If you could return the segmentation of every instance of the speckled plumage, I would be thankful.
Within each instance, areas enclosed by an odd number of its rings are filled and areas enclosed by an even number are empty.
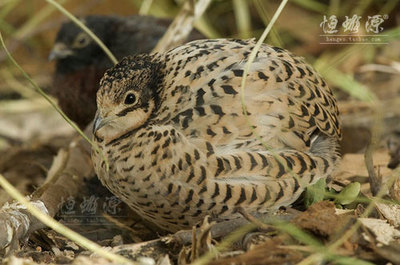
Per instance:
[[[255,44],[254,40],[230,40],[219,39],[194,41],[163,54],[145,55],[125,58],[113,68],[107,71],[101,82],[97,97],[98,110],[94,129],[95,139],[110,165],[109,170],[99,154],[93,151],[95,169],[102,183],[145,219],[169,231],[174,231],[194,225],[207,214],[216,220],[237,218],[236,208],[242,207],[249,213],[273,211],[296,200],[306,186],[330,175],[338,159],[337,142],[341,135],[336,102],[330,90],[322,78],[300,58],[282,49],[263,45],[251,67],[244,93],[244,97],[248,118],[243,114],[240,86],[244,66]]]

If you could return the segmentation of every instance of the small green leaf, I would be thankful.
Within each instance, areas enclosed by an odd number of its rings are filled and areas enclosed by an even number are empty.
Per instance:
[[[326,184],[326,179],[323,178],[319,180],[314,184],[306,188],[305,194],[304,203],[306,207],[307,208],[313,204],[317,202],[321,201],[324,199]]]
[[[336,197],[335,202],[343,205],[347,205],[353,202],[358,196],[360,192],[360,188],[361,186],[359,182],[355,182],[346,186]]]

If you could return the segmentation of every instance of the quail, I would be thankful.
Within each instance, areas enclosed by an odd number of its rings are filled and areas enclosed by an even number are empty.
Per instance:
[[[104,185],[127,204],[143,218],[165,230],[172,232],[191,227],[208,215],[214,220],[219,221],[239,218],[238,208],[244,209],[248,214],[267,213],[294,202],[305,188],[320,179],[329,177],[339,160],[338,141],[341,137],[338,108],[334,96],[324,80],[300,57],[295,56],[283,49],[263,44],[251,65],[243,95],[240,88],[244,67],[255,44],[255,40],[237,40],[215,39],[193,41],[162,54],[138,55],[124,58],[114,67],[106,71],[97,94],[97,111],[93,129],[96,146],[92,151],[92,158],[96,173]]]
[[[111,61],[100,47],[85,33],[76,25],[72,22],[68,22],[63,24],[56,37],[54,46],[49,56],[49,60],[56,60],[56,67],[51,92],[58,99],[61,109],[74,121],[81,127],[85,127],[89,122],[93,120],[96,109],[96,94],[99,82],[105,71],[107,69],[113,66]],[[166,31],[171,21],[168,19],[162,19],[149,16],[132,16],[128,17],[97,15],[90,15],[81,19],[86,25],[90,29],[98,36],[119,60],[124,56],[147,52],[151,51]],[[190,40],[201,38],[201,34],[197,32],[193,32],[189,39]]]

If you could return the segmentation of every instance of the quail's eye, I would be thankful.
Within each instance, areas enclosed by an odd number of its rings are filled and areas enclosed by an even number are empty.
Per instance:
[[[126,95],[124,102],[124,104],[129,105],[136,103],[137,99],[135,95],[136,94],[130,93]]]
[[[72,45],[75,48],[82,48],[86,46],[90,43],[91,39],[90,38],[86,33],[82,32],[78,34],[74,41]]]

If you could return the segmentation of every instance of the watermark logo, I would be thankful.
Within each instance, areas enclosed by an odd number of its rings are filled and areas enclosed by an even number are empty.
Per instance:
[[[363,17],[356,14],[349,16],[345,16],[341,24],[339,19],[334,15],[328,16],[324,15],[320,27],[324,33],[320,35],[320,44],[386,44],[385,39],[386,35],[380,34],[384,29],[382,25],[388,18],[388,15],[380,15],[380,14],[369,16],[363,22]]]
[[[360,22],[361,16],[355,15],[354,15],[351,17],[345,16],[346,18],[342,25],[344,29],[344,32],[357,33],[358,33],[359,28],[360,26]]]
[[[336,29],[338,22],[338,20],[336,16],[335,15],[331,15],[328,20],[324,14],[324,20],[321,22],[320,27],[322,27],[324,33],[329,34],[337,33],[339,31]]]
[[[92,195],[89,197],[85,197],[78,199],[71,196],[67,198],[62,198],[62,199],[58,206],[59,208],[59,215],[63,220],[71,225],[85,222],[92,225],[103,225],[109,222],[103,217],[103,212],[114,218],[124,218],[127,216],[120,216],[121,211],[122,201],[115,196],[108,197],[102,198]]]
[[[97,211],[97,201],[99,198],[93,195],[89,196],[91,197],[83,197],[83,200],[80,205],[81,212],[84,214],[94,215]]]
[[[381,15],[376,15],[372,16],[368,16],[368,20],[367,20],[365,25],[367,33],[368,32],[378,33],[382,31],[383,31],[383,27],[379,26],[386,20],[384,19],[388,19],[388,15],[383,16]]]

